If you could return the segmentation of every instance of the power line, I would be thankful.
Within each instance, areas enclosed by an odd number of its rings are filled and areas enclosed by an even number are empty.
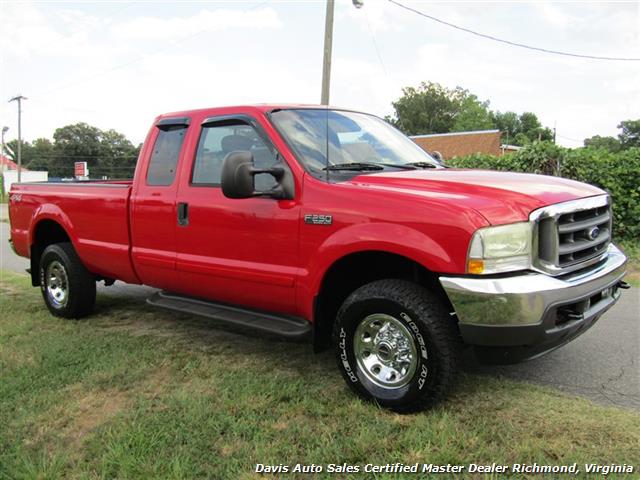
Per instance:
[[[475,31],[440,19],[403,4],[395,0],[387,0],[391,3],[406,10],[417,14],[423,17],[458,30],[483,38],[513,46],[541,52],[546,53],[565,56],[596,60],[619,61],[640,61],[640,58],[612,57],[578,54],[536,47],[495,37],[491,35],[480,33]]]
[[[583,140],[579,140],[574,138],[569,137],[558,134],[557,135],[558,137],[563,139],[568,140],[579,143],[583,143]]]
[[[371,27],[366,9],[365,8],[364,14],[365,12],[365,18],[369,32],[370,33],[373,45],[379,61],[385,75],[388,76],[387,70],[383,61],[373,30]]]

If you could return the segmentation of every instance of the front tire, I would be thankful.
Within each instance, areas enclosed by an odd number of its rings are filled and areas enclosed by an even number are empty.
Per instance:
[[[461,341],[456,327],[447,310],[440,300],[431,293],[418,285],[402,280],[380,280],[366,285],[353,292],[345,301],[338,313],[333,333],[335,350],[338,365],[348,385],[363,398],[375,401],[384,407],[401,412],[415,411],[431,407],[442,399],[455,380],[461,348]]]
[[[84,266],[70,243],[60,243],[48,246],[41,255],[39,271],[41,290],[46,306],[53,315],[66,318],[78,318],[88,315],[93,309],[96,297],[96,285],[95,278]]]

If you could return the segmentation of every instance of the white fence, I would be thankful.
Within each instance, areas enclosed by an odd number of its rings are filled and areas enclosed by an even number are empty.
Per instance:
[[[21,182],[29,182],[48,181],[48,171],[21,171]],[[13,183],[17,183],[17,170],[10,170],[8,171],[2,172],[4,188],[4,192],[8,194]]]

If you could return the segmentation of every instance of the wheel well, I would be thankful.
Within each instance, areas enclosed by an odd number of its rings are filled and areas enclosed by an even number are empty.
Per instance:
[[[39,271],[40,260],[42,253],[49,245],[66,242],[70,242],[70,238],[62,226],[53,220],[41,220],[36,226],[34,232],[30,255],[32,286],[37,286],[40,284]]]
[[[333,264],[325,274],[318,294],[315,299],[314,318],[314,350],[318,352],[330,348],[333,325],[340,306],[352,292],[364,285],[377,280],[394,278],[407,280],[417,283],[438,296],[448,308],[453,309],[435,273],[430,271],[420,264],[406,257],[400,255],[379,251],[367,251],[351,254],[340,259]]]

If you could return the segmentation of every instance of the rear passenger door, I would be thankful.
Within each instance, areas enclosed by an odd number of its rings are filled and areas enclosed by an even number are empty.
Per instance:
[[[141,164],[146,171],[136,171],[136,186],[131,202],[131,222],[132,256],[136,272],[143,283],[160,288],[174,290],[179,284],[176,275],[176,196],[178,188],[179,164],[184,154],[185,139],[189,130],[190,118],[164,118],[157,122],[146,143],[145,151],[141,154]]]
[[[298,224],[299,206],[296,200],[278,200],[270,198],[229,199],[222,194],[220,183],[221,169],[224,158],[233,151],[251,151],[256,167],[269,167],[277,161],[277,151],[256,120],[247,115],[209,118],[201,126],[195,154],[189,172],[183,171],[177,201],[179,208],[187,209],[188,217],[176,230],[178,253],[176,261],[180,277],[191,293],[202,297],[264,310],[295,314],[295,279],[298,273]],[[256,175],[256,188],[266,191],[276,185],[274,178],[269,174]]]

